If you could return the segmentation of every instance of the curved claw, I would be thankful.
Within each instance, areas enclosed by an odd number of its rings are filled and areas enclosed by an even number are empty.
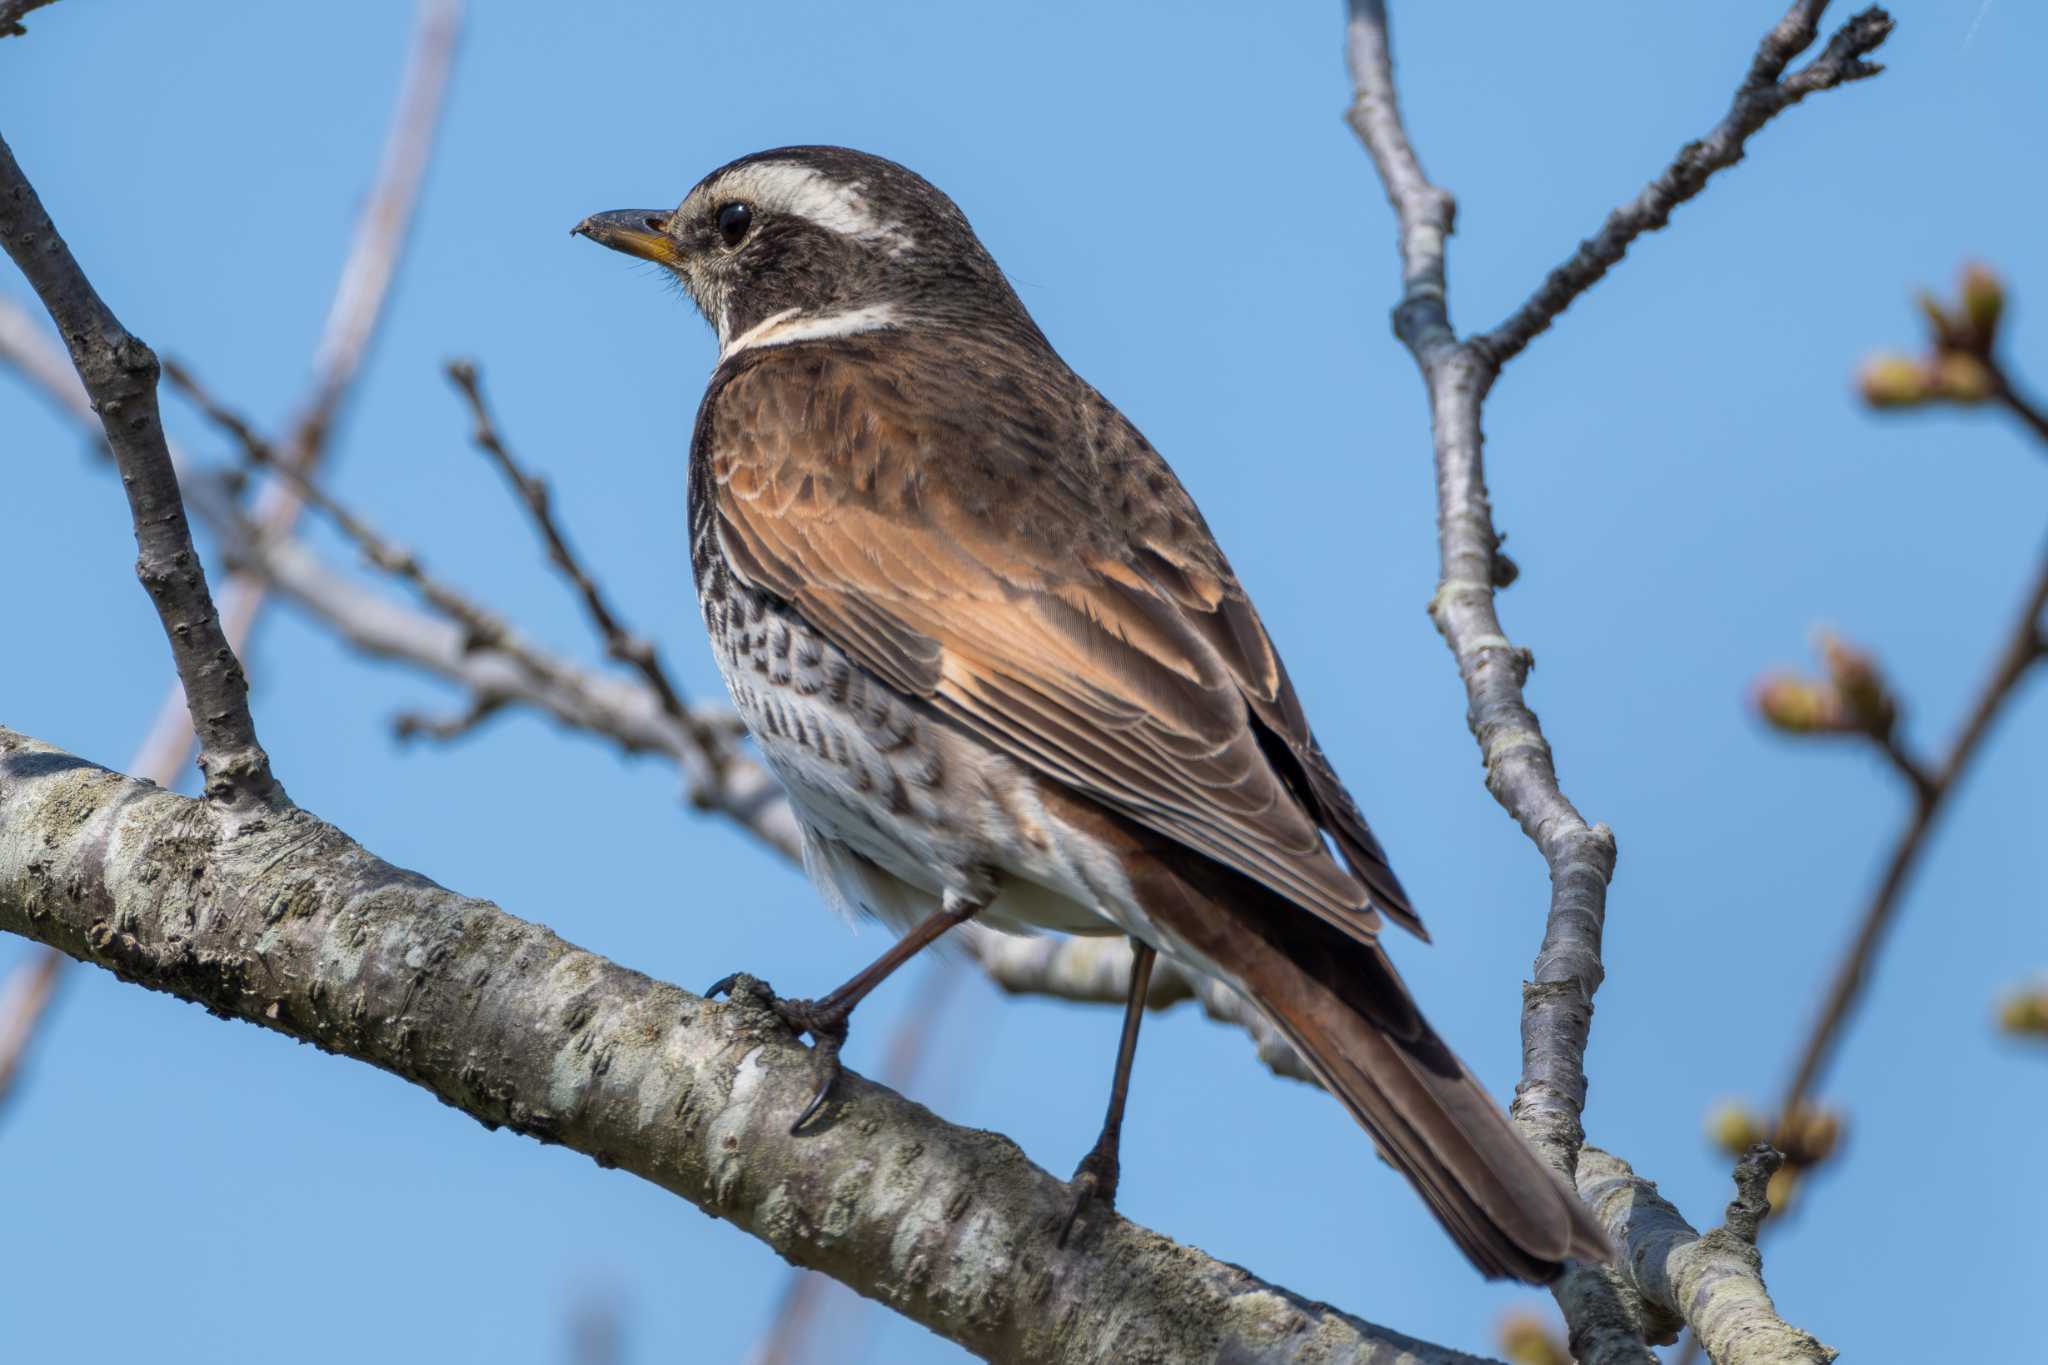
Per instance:
[[[803,1128],[822,1108],[830,1096],[843,1070],[839,1054],[845,1034],[843,1026],[838,1032],[829,1031],[817,1034],[813,1050],[814,1056],[821,1059],[822,1077],[810,1100],[792,1123],[788,1131],[792,1136]]]
[[[793,1031],[799,1034],[809,1033],[814,1039],[813,1053],[823,1074],[812,1097],[791,1125],[789,1131],[793,1135],[819,1112],[829,1097],[843,1069],[840,1059],[840,1049],[848,1034],[848,1021],[845,1012],[819,1008],[814,1002],[803,1000],[787,1000],[776,1002],[775,1011]]]
[[[728,992],[736,982],[741,973],[736,972],[728,974],[712,984],[703,994],[706,999],[715,998]]]

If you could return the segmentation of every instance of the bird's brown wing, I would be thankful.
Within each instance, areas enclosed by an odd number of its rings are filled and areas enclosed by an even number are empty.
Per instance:
[[[1112,407],[1070,375],[1059,385],[956,352],[917,354],[912,342],[785,348],[729,365],[715,386],[698,432],[692,487],[732,569],[744,582],[783,600],[868,669],[1032,768],[1262,883],[1356,936],[1372,936],[1381,910],[1419,933],[1422,928],[1363,818],[1321,752],[1264,627],[1185,492],[1152,448]],[[1350,870],[1330,856],[1322,831],[1334,837]]]

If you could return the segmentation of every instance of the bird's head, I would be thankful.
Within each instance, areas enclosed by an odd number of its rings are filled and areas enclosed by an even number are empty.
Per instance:
[[[608,247],[658,263],[674,274],[718,333],[722,356],[760,344],[916,325],[998,326],[1030,319],[955,203],[924,179],[895,162],[849,149],[821,146],[780,148],[743,157],[705,176],[674,210],[617,210],[590,215],[572,231]]]

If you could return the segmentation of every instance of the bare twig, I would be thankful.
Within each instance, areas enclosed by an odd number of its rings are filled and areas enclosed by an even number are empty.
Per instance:
[[[1993,384],[1992,397],[2023,423],[2038,440],[2044,453],[2048,453],[2048,413],[2021,392],[2004,365],[1995,354],[1987,352],[1982,358]]]
[[[710,804],[723,775],[727,746],[722,736],[688,707],[661,662],[657,649],[647,638],[627,629],[572,549],[553,511],[550,488],[544,479],[521,468],[504,441],[482,391],[480,375],[473,360],[457,360],[445,367],[448,376],[465,400],[473,419],[472,441],[502,473],[523,504],[543,540],[552,564],[574,588],[612,659],[636,669],[660,701],[663,709],[695,742],[706,767],[703,790],[693,792],[693,802],[701,808]]]
[[[0,240],[34,288],[69,347],[75,369],[99,417],[127,493],[139,549],[137,571],[159,614],[190,706],[210,803],[240,818],[254,817],[287,804],[254,731],[243,670],[221,627],[188,526],[157,406],[158,362],[152,350],[122,327],[79,268],[5,142],[0,140]]]
[[[1890,35],[1894,22],[1881,8],[1868,8],[1847,21],[1818,56],[1791,76],[1783,75],[1791,60],[1814,43],[1827,0],[1799,0],[1762,41],[1747,78],[1739,86],[1727,116],[1701,140],[1684,145],[1669,167],[1627,204],[1611,213],[1599,231],[1563,264],[1553,270],[1531,298],[1493,330],[1476,339],[1497,366],[1505,363],[1550,325],[1560,313],[1618,262],[1637,237],[1665,226],[1675,208],[1698,194],[1714,174],[1742,160],[1747,140],[1774,117],[1813,93],[1880,74],[1883,68],[1864,59]]]
[[[185,492],[190,509],[215,534],[231,567],[246,568],[357,649],[371,656],[406,663],[454,684],[477,700],[491,698],[532,707],[569,728],[613,741],[628,753],[662,753],[689,774],[697,752],[688,735],[672,724],[655,695],[642,684],[607,675],[545,650],[502,624],[501,617],[443,584],[433,584],[451,619],[419,612],[362,587],[328,566],[301,542],[286,535],[262,536],[226,494],[224,476],[195,473],[187,465]],[[691,708],[729,747],[728,767],[713,807],[792,861],[800,857],[800,839],[779,784],[761,765],[730,747],[741,732],[736,717],[722,707]],[[9,363],[63,414],[96,436],[99,427],[79,381],[45,331],[0,295],[0,362]],[[230,434],[251,464],[274,459],[269,444],[244,420],[209,396],[200,410]],[[352,517],[385,556],[400,563],[417,559]],[[477,647],[476,621],[498,631],[502,651]],[[415,726],[416,734],[432,734],[434,726]]]
[[[47,324],[7,295],[0,295],[0,360],[18,369],[34,390],[42,394],[66,416],[99,435],[89,399],[68,359],[49,336]]]
[[[1437,475],[1441,578],[1429,612],[1453,654],[1467,694],[1469,723],[1482,752],[1488,789],[1538,847],[1550,872],[1551,896],[1543,941],[1523,994],[1524,1067],[1512,1112],[1526,1137],[1568,1178],[1585,1137],[1580,1119],[1586,1095],[1584,1059],[1595,992],[1604,976],[1600,940],[1617,845],[1605,824],[1589,824],[1560,789],[1550,749],[1522,690],[1533,656],[1509,641],[1495,608],[1496,591],[1506,580],[1484,475],[1481,407],[1503,364],[1617,261],[1636,235],[1662,224],[1676,205],[1699,192],[1713,171],[1739,158],[1745,139],[1773,115],[1813,91],[1875,73],[1862,58],[1890,32],[1890,19],[1875,8],[1853,18],[1809,67],[1781,80],[1786,65],[1814,39],[1825,0],[1799,0],[1765,39],[1726,119],[1705,141],[1687,146],[1672,165],[1491,335],[1459,340],[1448,312],[1445,254],[1456,211],[1451,194],[1428,180],[1403,122],[1393,73],[1385,0],[1351,0],[1347,52],[1356,95],[1348,119],[1373,161],[1397,219],[1403,290],[1393,313],[1394,330],[1417,364],[1428,395]],[[1629,1300],[1640,1290],[1596,1269],[1573,1266],[1554,1287],[1580,1362],[1650,1362],[1639,1335],[1644,1310]]]
[[[1908,750],[1894,729],[1874,738],[1881,752],[1905,781],[1920,805],[1925,806],[1938,798],[1937,780],[1922,761]]]
[[[1498,542],[1484,485],[1479,415],[1494,369],[1485,355],[1455,338],[1444,299],[1444,248],[1454,212],[1451,196],[1427,180],[1402,124],[1387,43],[1386,13],[1379,0],[1354,0],[1351,12],[1351,62],[1357,93],[1350,120],[1377,165],[1400,223],[1404,292],[1395,312],[1396,331],[1415,356],[1428,389],[1435,434],[1442,581],[1429,607],[1458,664],[1468,695],[1470,722],[1483,754],[1489,789],[1537,844],[1551,870],[1552,901],[1542,948],[1523,1004],[1524,1071],[1514,1110],[1522,1129],[1566,1176],[1583,1135],[1578,1119],[1585,1093],[1583,1058],[1594,993],[1603,975],[1598,943],[1616,847],[1606,825],[1589,826],[1560,790],[1547,743],[1521,692],[1530,657],[1509,642],[1495,610],[1493,559]]]
[[[373,188],[359,219],[313,360],[314,382],[288,444],[296,463],[305,464],[304,451],[327,443],[331,427],[348,398],[378,330],[405,248],[439,126],[463,19],[463,0],[419,0],[409,57]],[[273,524],[266,508],[265,525]]]
[[[527,687],[516,691],[502,677],[478,682],[463,718],[431,722],[417,715],[401,715],[395,728],[402,737],[452,738],[469,732],[475,724],[514,696],[574,696],[579,700],[568,710],[588,717],[592,674],[532,644],[497,613],[428,571],[414,552],[392,540],[297,469],[287,464],[245,418],[221,402],[184,366],[173,360],[166,365],[166,377],[202,414],[233,439],[250,466],[271,471],[296,488],[301,499],[331,521],[356,546],[370,565],[407,584],[430,607],[461,629],[460,653],[495,652],[527,676]],[[616,726],[605,730],[630,748],[656,748],[670,754],[684,770],[694,804],[701,808],[740,810],[739,801],[714,780],[701,734],[724,750],[731,727],[721,713],[682,708],[687,724],[677,723],[666,702],[648,688],[669,733],[658,743],[646,743],[639,731]],[[290,551],[251,528],[215,528],[230,541],[232,561],[251,566]],[[300,574],[301,604],[336,601],[335,594],[320,592]],[[449,677],[440,649],[433,646],[431,667]],[[755,800],[758,783],[742,778],[747,803]],[[356,622],[335,621],[349,635]],[[383,625],[393,624],[386,607]]]

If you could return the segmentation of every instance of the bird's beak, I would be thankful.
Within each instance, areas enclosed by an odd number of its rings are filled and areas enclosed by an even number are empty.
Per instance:
[[[682,265],[683,255],[677,243],[664,230],[671,216],[670,211],[633,209],[596,213],[582,220],[572,231],[572,235],[582,235],[599,244],[624,253],[676,268]]]

